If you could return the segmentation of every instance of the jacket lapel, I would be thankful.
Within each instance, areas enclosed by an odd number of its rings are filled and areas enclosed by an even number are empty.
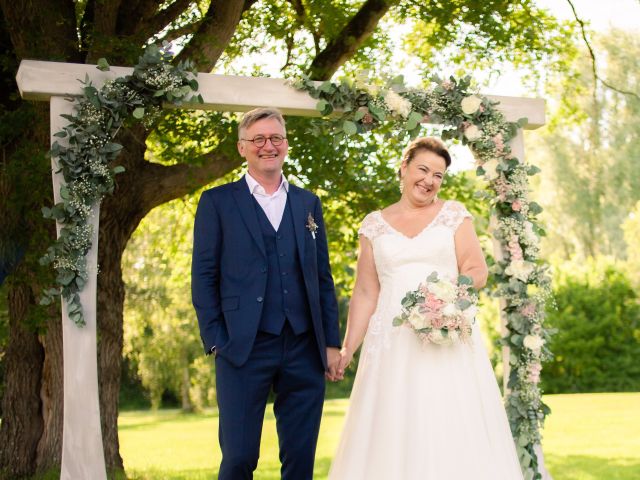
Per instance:
[[[233,195],[238,207],[241,216],[247,228],[264,256],[266,257],[266,250],[263,237],[259,225],[254,201],[245,179],[244,177],[234,183]]]
[[[306,213],[302,199],[299,193],[294,186],[289,186],[288,199],[291,210],[299,258],[302,266],[304,264],[305,229]]]

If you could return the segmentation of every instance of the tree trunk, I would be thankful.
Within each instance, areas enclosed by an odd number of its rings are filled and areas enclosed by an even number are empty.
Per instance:
[[[45,472],[50,469],[59,467],[61,463],[63,425],[64,399],[63,383],[64,382],[62,325],[59,311],[57,316],[50,318],[47,323],[47,332],[43,339],[45,354],[44,364],[42,375],[41,399],[42,403],[41,412],[44,424],[44,429],[38,445],[38,453],[36,465],[37,472]]]
[[[28,317],[34,302],[30,286],[25,284],[11,286],[9,293],[9,340],[5,360],[5,391],[3,399],[3,416],[0,430],[0,479],[11,479],[22,478],[34,473],[36,462],[38,442],[44,429],[41,413],[40,391],[44,357],[44,350],[35,331],[24,324],[24,319]]]
[[[98,251],[99,272],[97,286],[98,375],[100,402],[101,423],[105,462],[108,472],[123,470],[123,462],[119,452],[119,444],[117,424],[123,337],[123,323],[124,287],[121,268],[121,257],[130,234],[124,237],[117,216],[117,212],[110,214],[108,208],[102,208],[100,220],[100,237]]]
[[[195,411],[190,398],[190,383],[189,364],[186,357],[183,360],[184,362],[182,379],[181,384],[181,395],[182,411],[187,413]]]

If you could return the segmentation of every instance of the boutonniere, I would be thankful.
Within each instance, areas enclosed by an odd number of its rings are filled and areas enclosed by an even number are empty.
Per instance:
[[[315,222],[315,221],[313,217],[310,212],[307,218],[307,222],[306,227],[311,233],[313,239],[317,238],[316,237],[316,232],[318,228],[318,226]]]

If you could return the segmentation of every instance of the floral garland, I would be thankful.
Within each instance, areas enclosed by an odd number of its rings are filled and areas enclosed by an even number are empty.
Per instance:
[[[470,78],[432,79],[432,88],[426,90],[408,89],[401,76],[388,81],[384,86],[372,85],[362,76],[354,82],[347,81],[318,83],[305,78],[294,81],[292,85],[318,99],[317,109],[334,127],[338,138],[374,130],[386,122],[403,134],[413,137],[418,135],[423,122],[443,125],[442,139],[455,139],[470,147],[477,161],[477,174],[487,179],[489,191],[483,193],[490,201],[497,223],[493,235],[500,242],[504,258],[497,261],[490,269],[496,286],[495,295],[503,299],[503,309],[506,315],[508,332],[502,339],[502,344],[509,347],[511,369],[505,397],[506,410],[526,480],[539,479],[538,460],[534,448],[541,443],[540,429],[549,410],[542,400],[539,385],[542,362],[550,358],[552,353],[546,348],[549,333],[543,326],[545,311],[544,305],[550,291],[550,282],[545,264],[539,260],[539,236],[544,234],[535,217],[542,211],[540,205],[528,199],[529,185],[528,177],[538,173],[539,169],[514,157],[509,144],[526,121],[508,122],[496,107],[498,103],[470,91]]]
[[[79,327],[85,324],[79,293],[88,280],[86,256],[92,245],[93,228],[91,224],[92,207],[100,202],[105,195],[113,192],[115,184],[113,176],[124,171],[123,166],[111,166],[123,146],[112,141],[123,124],[128,121],[141,121],[149,127],[158,118],[163,102],[180,104],[194,99],[202,104],[202,97],[193,93],[199,88],[196,79],[197,72],[190,62],[182,62],[175,66],[170,65],[173,56],[167,51],[151,44],[146,50],[131,74],[107,82],[99,89],[93,86],[88,76],[84,79],[83,95],[74,99],[74,115],[61,115],[70,122],[53,136],[67,139],[68,146],[61,145],[55,141],[49,155],[56,160],[64,179],[59,192],[61,200],[51,208],[43,207],[43,215],[60,223],[61,228],[57,239],[40,261],[42,265],[52,264],[56,272],[56,286],[44,290],[40,304],[49,305],[60,295],[67,301],[67,314]],[[101,70],[110,70],[106,60],[100,59],[97,68]]]

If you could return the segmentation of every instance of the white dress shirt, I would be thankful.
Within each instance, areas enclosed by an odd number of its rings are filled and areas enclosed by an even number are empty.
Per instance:
[[[267,194],[264,188],[247,172],[245,178],[251,193],[263,210],[274,229],[277,231],[281,222],[286,204],[289,183],[282,174],[281,176],[281,182],[277,190],[271,195]]]

